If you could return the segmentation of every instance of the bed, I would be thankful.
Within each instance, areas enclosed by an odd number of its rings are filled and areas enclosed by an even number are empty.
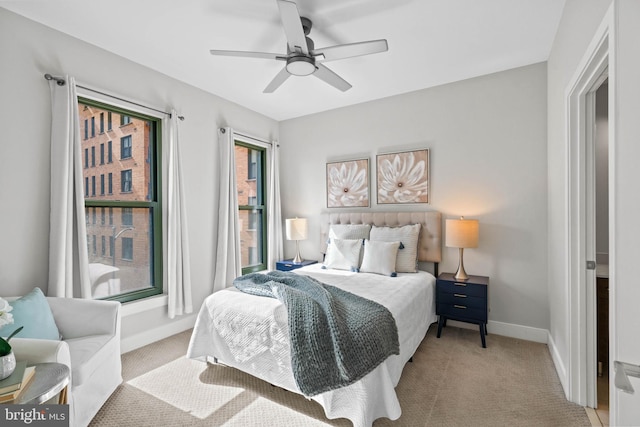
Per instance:
[[[436,321],[435,308],[435,276],[441,257],[441,215],[436,211],[405,213],[333,213],[321,215],[321,251],[325,254],[332,231],[343,225],[369,224],[382,230],[420,224],[416,251],[418,260],[424,263],[433,263],[434,274],[420,270],[414,273],[399,272],[395,276],[322,267],[322,262],[295,270],[296,274],[313,277],[321,282],[340,288],[385,306],[392,314],[398,329],[399,354],[391,356],[359,380],[349,385],[308,397],[321,405],[328,419],[347,418],[357,427],[370,427],[375,419],[384,417],[394,420],[400,418],[401,410],[395,391],[405,365],[411,358],[423,339],[430,325]],[[220,363],[240,370],[295,393],[302,394],[292,373],[290,344],[286,307],[277,299],[245,294],[232,286],[211,295],[204,301],[197,319],[186,357],[212,363]]]

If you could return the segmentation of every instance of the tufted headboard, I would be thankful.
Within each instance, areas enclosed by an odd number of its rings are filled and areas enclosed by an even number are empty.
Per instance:
[[[326,253],[329,228],[331,224],[369,224],[377,226],[382,226],[395,227],[412,224],[421,223],[421,228],[418,243],[418,260],[422,262],[429,262],[437,264],[442,261],[442,224],[441,213],[436,211],[424,211],[420,212],[360,212],[338,213],[322,213],[320,229],[321,235],[321,253]]]

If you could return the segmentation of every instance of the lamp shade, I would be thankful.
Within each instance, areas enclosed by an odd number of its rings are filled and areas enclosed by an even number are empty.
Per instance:
[[[460,219],[446,219],[446,238],[445,243],[447,247],[466,248],[475,248],[478,246],[479,234],[479,220],[469,220],[461,217]]]
[[[301,218],[295,218],[291,219],[286,219],[286,238],[289,240],[303,240],[307,239],[308,228],[307,227],[307,219]]]

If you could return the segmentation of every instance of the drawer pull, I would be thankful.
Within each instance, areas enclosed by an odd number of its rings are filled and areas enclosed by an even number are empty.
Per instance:
[[[461,309],[465,309],[467,308],[466,306],[458,305],[454,305],[455,308]]]
[[[454,297],[465,298],[467,298],[467,295],[454,293]]]
[[[457,286],[461,286],[465,287],[468,285],[465,283],[454,282],[454,285]]]

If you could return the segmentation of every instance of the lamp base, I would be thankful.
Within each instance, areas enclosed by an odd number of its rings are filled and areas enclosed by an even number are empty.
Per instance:
[[[299,251],[299,247],[298,240],[296,240],[296,255],[293,259],[292,262],[298,264],[302,263],[304,260],[301,256]]]
[[[458,268],[454,276],[455,279],[460,281],[464,281],[469,280],[469,277],[466,272],[464,268],[463,259],[463,248],[459,248],[459,263]]]

